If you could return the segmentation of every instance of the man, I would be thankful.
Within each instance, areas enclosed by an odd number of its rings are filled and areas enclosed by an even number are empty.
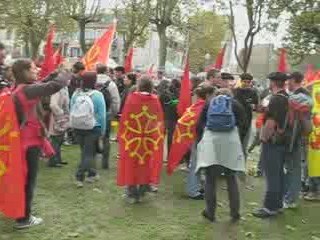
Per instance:
[[[0,41],[0,89],[4,87],[5,87],[9,86],[8,82],[5,79],[5,67],[4,63],[6,56],[6,52],[5,47]]]
[[[120,108],[120,102],[121,102],[119,93],[116,84],[110,78],[107,74],[108,70],[106,65],[100,64],[97,67],[97,84],[96,82],[97,87],[103,94],[105,99],[107,116],[106,117],[106,133],[104,137],[103,136],[104,148],[102,154],[103,155],[102,160],[102,169],[109,169],[110,144],[109,137],[110,139],[111,120],[115,118]]]
[[[72,78],[70,82],[69,89],[69,94],[70,98],[71,98],[74,92],[78,87],[79,89],[79,79],[81,72],[83,72],[85,69],[85,67],[83,63],[81,62],[77,62],[73,65],[72,70],[72,74],[73,72]]]
[[[119,94],[121,95],[125,88],[124,81],[125,70],[124,67],[120,66],[119,66],[114,69],[114,71],[115,81],[118,88]]]
[[[284,208],[292,209],[297,208],[298,204],[299,196],[301,188],[301,170],[303,148],[307,148],[307,139],[302,136],[301,131],[294,134],[295,137],[294,142],[294,146],[292,152],[288,152],[287,155],[285,165],[286,172],[285,176],[286,188],[284,200]],[[288,89],[293,95],[302,94],[311,97],[309,91],[302,87],[302,83],[304,78],[303,74],[299,72],[294,72],[289,76],[288,85]],[[303,157],[305,159],[307,157]]]
[[[259,98],[257,93],[252,87],[252,82],[253,78],[252,74],[244,73],[240,75],[241,83],[241,87],[239,88],[234,89],[233,94],[234,92],[234,98],[240,102],[243,106],[245,110],[249,124],[248,129],[246,129],[247,133],[243,143],[243,146],[245,155],[247,151],[247,147],[250,139],[251,133],[251,127],[253,106],[256,108],[259,102]]]
[[[221,79],[222,79],[221,83],[222,83],[221,87],[224,88],[228,88],[232,90],[234,88],[235,84],[235,80],[232,74],[228,73],[224,73],[226,72],[222,73],[221,74]]]
[[[288,109],[288,96],[285,89],[285,83],[287,79],[287,74],[276,72],[270,74],[268,77],[270,81],[270,89],[273,95],[270,99],[269,105],[266,113],[265,122],[261,132],[261,139],[262,143],[261,158],[264,172],[266,177],[267,187],[263,207],[252,214],[256,217],[261,218],[266,218],[277,215],[283,209],[284,175],[284,165],[286,154],[286,141],[285,135],[287,127],[286,120]]]
[[[221,82],[221,75],[220,71],[216,69],[211,69],[213,70],[208,71],[207,76],[205,82],[206,82],[217,88],[220,88]]]

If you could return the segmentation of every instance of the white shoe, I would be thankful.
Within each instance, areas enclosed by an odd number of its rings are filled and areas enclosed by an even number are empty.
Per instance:
[[[20,230],[32,227],[32,226],[36,226],[42,224],[44,222],[42,218],[38,218],[34,216],[30,216],[29,220],[25,222],[17,223],[17,226],[16,224],[15,228]]]
[[[96,174],[96,176],[86,178],[85,181],[88,183],[92,183],[96,182],[100,180],[100,175]]]
[[[81,181],[77,181],[76,184],[77,188],[83,188],[84,186],[83,182]]]
[[[283,206],[283,208],[286,209],[297,209],[298,208],[298,204],[294,203],[285,203],[284,201]]]

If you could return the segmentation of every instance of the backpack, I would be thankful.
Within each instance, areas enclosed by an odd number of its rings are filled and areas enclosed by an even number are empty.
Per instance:
[[[232,98],[228,96],[223,95],[215,97],[211,101],[208,109],[207,116],[207,120],[206,125],[207,129],[211,130],[212,131],[229,131],[233,129],[236,125],[235,117],[232,108]]]
[[[70,124],[72,128],[77,129],[85,130],[89,130],[93,129],[96,123],[95,117],[94,106],[91,96],[95,92],[93,91],[88,92],[78,91],[79,92],[75,93],[77,95],[74,103],[71,107],[70,116]]]
[[[110,92],[109,89],[108,89],[111,82],[111,80],[110,80],[108,81],[107,81],[101,89],[102,90],[100,90],[104,97],[106,106],[106,110],[108,111],[110,109],[112,101],[112,97]]]

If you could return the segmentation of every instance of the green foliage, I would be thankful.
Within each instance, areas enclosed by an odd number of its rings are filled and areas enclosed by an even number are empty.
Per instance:
[[[50,24],[54,23],[56,26],[58,31],[65,32],[71,31],[74,26],[72,22],[62,16],[60,6],[56,0],[19,0],[15,1],[7,0],[1,0],[0,8],[3,10],[2,18],[5,24],[6,28],[15,30],[18,40],[22,40],[25,44],[26,50],[26,54],[35,58],[38,54],[38,50],[41,43],[45,38]]]
[[[199,11],[197,14],[190,18],[190,43],[189,48],[190,68],[192,72],[197,72],[205,66],[206,64],[205,56],[208,52],[212,57],[217,56],[226,32],[226,25],[224,17],[219,16],[212,12],[204,11]]]

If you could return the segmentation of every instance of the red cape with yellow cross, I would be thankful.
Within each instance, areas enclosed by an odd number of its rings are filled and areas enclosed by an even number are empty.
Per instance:
[[[182,159],[187,152],[191,149],[191,145],[193,144],[197,137],[196,130],[197,123],[199,119],[205,105],[205,101],[201,99],[199,100],[186,110],[186,111],[178,121],[173,135],[173,139],[168,159],[167,172],[170,176],[171,175]]]
[[[0,211],[6,216],[15,219],[24,217],[25,213],[25,192],[26,170],[26,164],[22,157],[18,123],[15,110],[10,91],[5,89],[0,94]]]
[[[159,182],[162,165],[163,157],[164,129],[163,109],[157,96],[152,94],[148,94],[136,92],[128,96],[121,116],[118,135],[120,157],[118,163],[117,183],[119,186],[151,184],[158,184]]]

